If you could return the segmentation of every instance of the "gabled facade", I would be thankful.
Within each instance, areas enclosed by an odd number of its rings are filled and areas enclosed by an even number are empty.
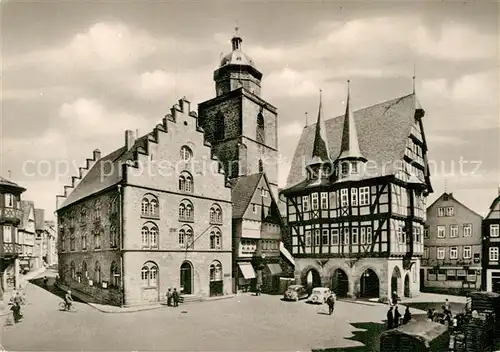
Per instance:
[[[291,241],[290,250],[295,259],[295,275],[298,281],[310,287],[323,286],[332,288],[339,296],[362,297],[378,297],[384,301],[394,290],[401,296],[418,295],[420,259],[423,253],[423,228],[425,221],[425,204],[428,193],[432,191],[427,165],[427,146],[423,129],[424,112],[419,103],[415,93],[352,112],[351,92],[348,92],[345,115],[323,121],[321,102],[316,125],[305,126],[298,144],[287,181],[288,185],[282,192],[287,200],[287,215]]]
[[[32,268],[36,268],[35,254],[34,256],[36,230],[35,221],[35,212],[34,203],[31,201],[21,201],[21,208],[23,212],[23,217],[20,225],[18,230],[20,245],[21,243],[22,253],[19,258],[20,260],[20,267],[22,271],[28,271]]]
[[[499,255],[500,247],[500,188],[499,188],[497,197],[491,204],[489,213],[484,219],[482,223],[482,235],[483,241],[482,245],[483,251],[482,259],[483,277],[483,288],[490,292],[495,292],[500,293],[500,253]]]
[[[124,146],[104,157],[96,150],[78,176],[59,198],[58,218],[59,230],[59,273],[65,283],[75,291],[81,291],[103,302],[124,306],[148,304],[165,300],[168,288],[175,288],[187,298],[191,296],[201,297],[232,294],[231,258],[232,254],[231,217],[231,190],[204,134],[198,123],[197,113],[190,111],[190,103],[184,98],[171,108],[171,112],[147,135],[137,138],[132,131],[126,131]]]
[[[481,288],[481,282],[482,272],[481,268],[482,240],[481,229],[482,217],[461,203],[450,193],[444,192],[434,203],[427,208],[427,221],[428,227],[424,234],[424,254],[422,260],[420,272],[422,288],[429,291],[436,290],[440,292],[460,293],[469,290],[477,290]]]
[[[21,195],[26,189],[13,182],[0,176],[0,270],[0,280],[2,280],[0,287],[0,300],[3,300],[3,289],[8,290],[17,287],[19,271],[19,257],[22,253],[21,243],[19,239],[18,229],[23,219],[23,213],[21,205]]]
[[[292,264],[282,252],[281,243],[284,228],[279,210],[266,175],[262,173],[258,173],[248,176],[244,176],[231,180],[233,205],[233,257],[234,261],[233,270],[233,275],[235,279],[237,292],[243,292],[254,290],[257,286],[261,286],[263,292],[277,292],[279,288],[279,279],[281,275],[293,272]]]

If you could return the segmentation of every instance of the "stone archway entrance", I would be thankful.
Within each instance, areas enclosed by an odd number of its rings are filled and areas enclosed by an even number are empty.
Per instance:
[[[363,273],[360,278],[360,296],[364,298],[374,298],[379,297],[380,287],[379,279],[375,272],[371,269],[367,269]]]
[[[400,290],[399,290],[402,277],[399,267],[395,266],[391,277],[391,290],[390,294],[392,295],[395,292],[399,295]]]
[[[181,265],[180,270],[180,285],[181,293],[186,294],[192,294],[193,292],[193,272],[191,263],[187,262],[185,262]]]
[[[347,274],[341,269],[336,269],[332,277],[332,291],[339,297],[347,297],[347,296],[349,289],[349,282]]]
[[[312,289],[316,287],[320,287],[321,285],[321,278],[319,272],[315,269],[309,269],[306,273],[303,278],[303,286],[307,287],[308,292],[312,292]]]
[[[410,297],[410,278],[408,273],[405,277],[404,284],[404,296],[406,297]]]

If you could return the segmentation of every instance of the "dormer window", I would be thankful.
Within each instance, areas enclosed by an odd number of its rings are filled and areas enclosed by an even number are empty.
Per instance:
[[[352,162],[351,165],[351,171],[352,173],[356,173],[360,172],[358,170],[358,163],[356,162]]]

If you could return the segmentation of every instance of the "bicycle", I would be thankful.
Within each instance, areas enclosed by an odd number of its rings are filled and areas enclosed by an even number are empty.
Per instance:
[[[76,308],[74,304],[74,302],[72,302],[68,309],[66,302],[63,301],[59,303],[59,310],[61,311],[76,312]]]

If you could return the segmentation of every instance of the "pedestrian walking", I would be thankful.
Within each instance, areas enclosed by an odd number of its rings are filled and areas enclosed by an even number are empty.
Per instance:
[[[178,307],[179,298],[179,294],[177,290],[176,289],[175,287],[173,290],[172,297],[173,301],[173,305],[174,307]]]
[[[328,297],[327,299],[327,303],[329,308],[329,315],[333,314],[335,302],[335,298],[332,292]]]
[[[43,282],[45,287],[49,286],[48,285],[48,280],[47,276],[44,276]]]
[[[392,305],[395,306],[397,305],[398,301],[398,297],[396,292],[395,290],[392,294]]]
[[[451,312],[450,305],[450,303],[448,299],[445,299],[445,308],[446,310]]]
[[[396,305],[394,312],[394,327],[397,328],[400,324],[401,319],[401,315],[399,311],[398,312],[398,308]]]
[[[392,329],[394,326],[394,317],[393,306],[390,306],[390,307],[387,313],[387,329]]]
[[[409,307],[406,307],[406,308],[403,318],[403,324],[406,324],[411,321],[411,315]]]
[[[172,304],[172,299],[173,295],[170,287],[169,289],[168,287],[168,291],[166,295],[167,297],[167,306],[171,306]]]
[[[256,290],[256,296],[260,296],[262,291],[261,285],[257,285]]]

